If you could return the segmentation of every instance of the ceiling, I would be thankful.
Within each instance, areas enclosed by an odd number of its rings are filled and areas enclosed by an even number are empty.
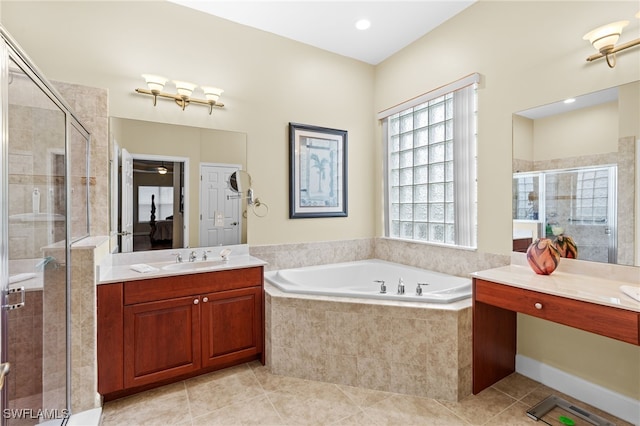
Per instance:
[[[258,0],[237,0],[233,1],[217,0],[168,0],[174,3],[188,7],[245,25],[269,32],[313,46],[374,65],[379,63],[424,35],[477,1],[475,0],[439,0],[387,1],[320,1],[298,0],[280,1]],[[371,22],[370,28],[364,31],[355,29],[355,22],[364,18]]]
[[[590,107],[604,103],[616,101],[618,98],[618,87],[613,87],[573,98],[573,102],[569,103],[561,101],[533,108],[515,114],[532,119],[544,118],[553,115],[560,114],[584,108]]]

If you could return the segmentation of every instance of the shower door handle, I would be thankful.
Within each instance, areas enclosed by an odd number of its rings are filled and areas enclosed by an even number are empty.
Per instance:
[[[9,361],[4,363],[0,364],[0,389],[1,391],[4,385],[6,375],[9,373],[10,369],[10,365]]]
[[[22,285],[22,287],[16,288],[12,288],[7,291],[8,296],[9,295],[19,293],[21,297],[20,303],[16,303],[12,304],[11,303],[2,305],[2,308],[6,310],[12,310],[21,308],[25,306],[25,289]],[[0,364],[0,368],[2,368],[1,366]]]

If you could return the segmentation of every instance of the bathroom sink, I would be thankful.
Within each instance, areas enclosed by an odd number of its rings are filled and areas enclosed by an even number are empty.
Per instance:
[[[222,260],[209,260],[207,261],[199,261],[191,262],[175,263],[162,267],[163,270],[172,271],[189,271],[200,270],[209,268],[225,264],[226,262]]]

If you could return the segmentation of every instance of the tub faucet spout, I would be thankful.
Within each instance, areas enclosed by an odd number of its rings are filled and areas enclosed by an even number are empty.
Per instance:
[[[195,262],[197,259],[197,255],[195,251],[192,251],[189,256],[189,262]]]
[[[383,280],[375,280],[373,281],[380,284],[380,292],[381,294],[385,294],[386,292],[386,288],[385,281]]]
[[[399,294],[400,295],[405,294],[405,286],[402,278],[400,278],[398,284],[397,294]]]

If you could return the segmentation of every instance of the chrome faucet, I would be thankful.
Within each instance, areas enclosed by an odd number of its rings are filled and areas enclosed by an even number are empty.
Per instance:
[[[405,286],[402,278],[400,278],[398,283],[397,294],[401,295],[404,294],[405,294]]]
[[[197,255],[195,251],[192,251],[189,256],[189,262],[195,262],[197,259]]]
[[[421,296],[423,292],[422,290],[422,286],[426,286],[430,284],[426,283],[418,283],[417,286],[416,290],[416,294],[417,296]]]
[[[202,256],[202,261],[206,261],[208,257],[207,254],[208,252],[209,254],[210,250],[204,250]]]
[[[176,259],[176,263],[181,263],[183,260],[181,253],[173,253],[172,255],[176,256],[175,261]]]
[[[386,292],[386,288],[385,281],[383,280],[374,280],[375,283],[379,283],[380,285],[380,292],[381,294],[385,294]]]

